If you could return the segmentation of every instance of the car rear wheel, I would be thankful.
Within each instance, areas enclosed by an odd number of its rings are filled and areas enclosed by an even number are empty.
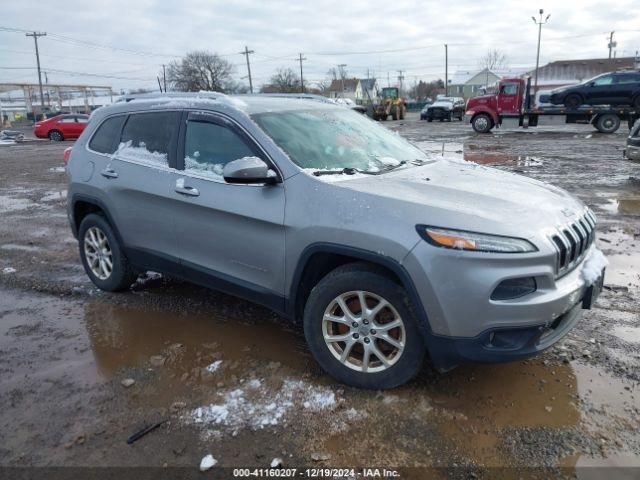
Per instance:
[[[568,94],[564,101],[564,105],[566,108],[573,109],[578,108],[582,103],[582,98],[577,94]]]
[[[403,288],[374,267],[363,264],[355,263],[339,267],[321,280],[313,289],[306,304],[304,314],[304,333],[310,349],[315,359],[331,376],[344,383],[361,388],[378,389],[392,388],[405,383],[415,376],[423,365],[425,349],[412,308]]]
[[[488,133],[493,127],[493,121],[488,114],[481,113],[475,116],[472,121],[472,127],[476,132],[481,133]]]
[[[137,278],[137,274],[128,261],[108,221],[101,214],[89,214],[82,220],[78,233],[81,260],[87,274],[95,285],[102,290],[109,291],[118,291],[127,290]]]
[[[60,131],[56,130],[51,130],[48,134],[49,139],[53,141],[63,141],[64,139],[64,137]]]
[[[595,122],[595,126],[598,131],[602,133],[609,134],[613,133],[618,130],[621,122],[620,118],[615,114],[604,114],[597,117]]]

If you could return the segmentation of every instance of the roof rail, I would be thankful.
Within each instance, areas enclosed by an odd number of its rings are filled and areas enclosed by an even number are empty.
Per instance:
[[[226,97],[224,93],[209,91],[202,91],[198,92],[158,92],[144,93],[124,95],[116,101],[119,102],[129,102],[133,100],[172,98],[201,98],[214,100]]]

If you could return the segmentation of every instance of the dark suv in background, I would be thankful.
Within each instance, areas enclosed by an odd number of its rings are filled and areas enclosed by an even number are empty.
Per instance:
[[[640,109],[640,71],[621,71],[599,75],[580,84],[551,90],[550,103],[557,105],[562,104],[568,108],[577,108],[583,104],[596,105],[629,105]]]

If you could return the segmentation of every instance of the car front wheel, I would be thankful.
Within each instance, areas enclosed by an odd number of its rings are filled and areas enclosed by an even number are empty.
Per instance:
[[[51,130],[48,135],[49,139],[53,141],[62,141],[65,139],[64,138],[61,132],[57,130]]]
[[[582,101],[582,98],[577,94],[568,94],[564,101],[564,105],[566,108],[573,109],[577,108],[581,105]]]
[[[411,305],[403,288],[374,267],[363,264],[355,263],[339,267],[325,277],[313,288],[306,305],[304,315],[304,331],[310,350],[320,365],[332,376],[343,383],[357,387],[372,389],[388,389],[404,384],[416,375],[423,365],[425,349]]]

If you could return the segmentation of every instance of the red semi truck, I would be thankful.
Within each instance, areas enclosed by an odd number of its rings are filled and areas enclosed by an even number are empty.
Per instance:
[[[492,95],[484,95],[468,99],[466,108],[465,117],[477,133],[488,133],[495,127],[500,128],[519,127],[523,128],[571,123],[590,123],[599,131],[603,133],[613,133],[619,128],[621,121],[625,120],[629,122],[629,129],[633,125],[634,121],[640,117],[640,111],[628,107],[602,106],[583,106],[576,109],[570,109],[563,107],[537,107],[533,104],[530,92],[530,78],[504,78],[499,82],[497,93]]]

